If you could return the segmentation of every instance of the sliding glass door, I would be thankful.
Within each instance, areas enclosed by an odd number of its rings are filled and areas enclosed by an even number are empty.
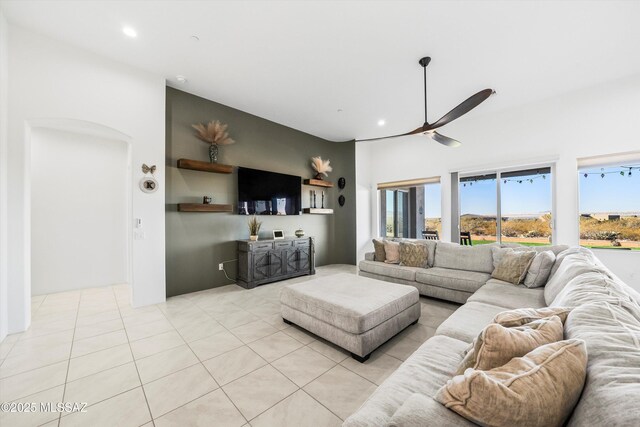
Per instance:
[[[399,237],[406,238],[410,237],[409,232],[409,191],[406,189],[390,189],[383,192],[385,210],[384,215],[385,232],[383,236],[390,237]]]

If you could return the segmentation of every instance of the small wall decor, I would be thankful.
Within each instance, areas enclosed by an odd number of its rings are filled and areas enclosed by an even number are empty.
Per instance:
[[[211,204],[212,200],[213,199],[209,196],[203,196],[203,204]]]
[[[330,165],[330,160],[324,160],[319,156],[315,157],[312,157],[311,161],[311,165],[314,170],[316,174],[314,178],[318,180],[322,180],[323,176],[328,176],[328,172],[332,172],[332,168]]]
[[[338,202],[341,207],[344,206],[346,200],[344,196],[345,195],[340,195],[338,199]]]
[[[338,186],[341,190],[345,188],[346,184],[346,181],[344,177],[340,177],[338,181]]]
[[[206,126],[203,124],[193,124],[192,127],[197,130],[196,136],[201,140],[210,144],[209,149],[209,157],[211,163],[216,163],[218,160],[218,147],[220,146],[233,144],[235,141],[229,137],[227,130],[228,125],[216,120],[217,121],[210,121]]]
[[[149,166],[144,163],[141,168],[143,173],[146,175],[150,172],[151,176],[144,176],[140,181],[139,185],[141,190],[146,193],[152,193],[157,191],[159,185],[157,181],[153,175],[156,170],[156,165]]]

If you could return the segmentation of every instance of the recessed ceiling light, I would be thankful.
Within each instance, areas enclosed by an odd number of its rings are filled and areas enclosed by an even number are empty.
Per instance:
[[[183,84],[187,83],[187,78],[185,76],[181,75],[177,75],[176,78],[176,79],[179,83]]]
[[[377,122],[378,126],[384,126],[385,124],[385,120],[382,119]]]
[[[137,37],[137,33],[135,29],[134,29],[130,27],[126,26],[122,28],[123,33],[127,36],[133,38]]]

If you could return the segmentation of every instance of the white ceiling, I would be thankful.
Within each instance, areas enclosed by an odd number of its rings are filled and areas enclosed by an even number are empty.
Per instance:
[[[329,140],[345,140],[405,132],[423,124],[422,75],[417,59],[428,54],[434,58],[428,69],[430,118],[431,122],[477,91],[489,87],[499,92],[467,116],[484,114],[640,72],[640,1],[315,1],[46,1],[11,0],[0,3],[9,21],[50,36],[166,77],[169,85]],[[137,39],[126,38],[120,29],[128,24],[138,31]],[[185,75],[189,83],[180,86],[174,76]],[[383,128],[377,126],[379,118],[387,121]],[[190,36],[197,35],[201,41],[195,42]]]

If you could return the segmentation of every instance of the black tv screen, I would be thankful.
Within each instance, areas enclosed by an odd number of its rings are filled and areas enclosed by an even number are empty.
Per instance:
[[[241,167],[238,170],[238,213],[242,215],[301,215],[301,177]]]

